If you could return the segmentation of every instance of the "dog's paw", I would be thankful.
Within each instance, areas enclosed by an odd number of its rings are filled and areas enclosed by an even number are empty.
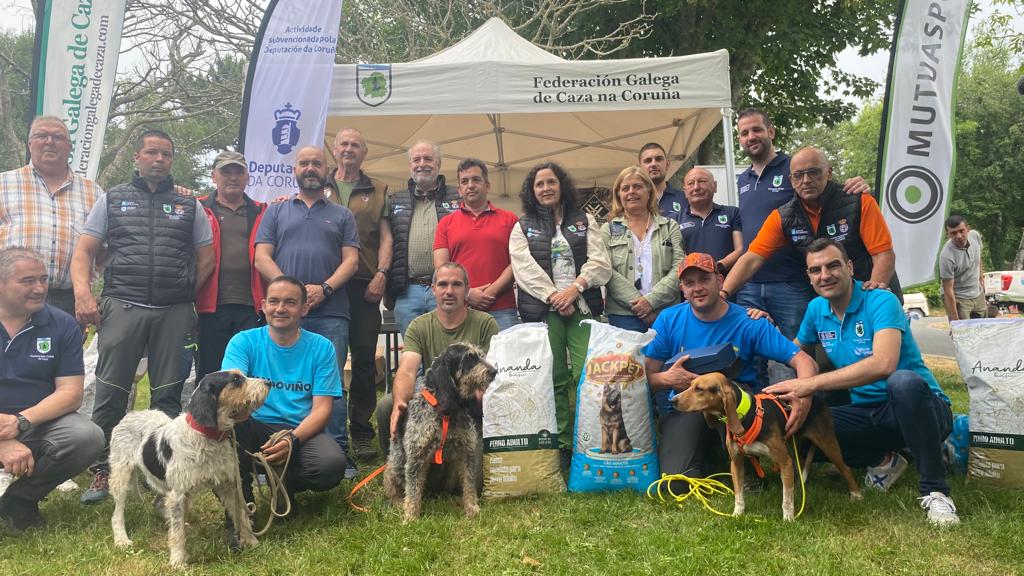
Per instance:
[[[850,495],[850,499],[854,501],[859,501],[863,499],[862,493],[859,491],[855,491],[857,492],[851,492]]]
[[[114,540],[115,547],[123,549],[125,548],[129,548],[133,546],[133,541],[126,537],[122,537],[116,536],[115,535]]]
[[[260,543],[254,534],[249,534],[240,535],[239,540],[242,548],[250,548],[255,547]]]
[[[745,507],[740,506],[736,506],[733,511],[732,514],[733,517],[740,517],[744,515],[745,511]]]

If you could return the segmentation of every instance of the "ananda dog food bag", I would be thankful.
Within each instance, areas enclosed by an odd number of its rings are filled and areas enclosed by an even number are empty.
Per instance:
[[[660,476],[655,443],[653,408],[644,367],[643,347],[654,338],[656,332],[639,333],[588,320],[591,326],[587,358],[577,390],[574,449],[569,478],[569,491],[577,492],[631,489],[644,492],[650,484]]]
[[[973,480],[1011,488],[1024,488],[1024,319],[977,319],[951,322],[951,329],[960,369],[966,383],[970,399],[968,476]]]
[[[504,330],[492,338],[487,359],[497,370],[497,375],[483,396],[483,493],[485,499],[506,498],[536,493],[563,492],[565,488],[560,472],[557,442],[555,408],[552,381],[552,355],[546,323],[526,323]]]

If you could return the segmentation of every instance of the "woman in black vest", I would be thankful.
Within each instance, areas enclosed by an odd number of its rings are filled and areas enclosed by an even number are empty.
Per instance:
[[[594,219],[576,206],[576,191],[572,178],[557,164],[548,162],[534,167],[524,181],[520,195],[524,212],[517,226],[513,228],[510,238],[511,263],[517,285],[519,313],[524,322],[547,322],[553,355],[553,378],[558,434],[563,448],[571,448],[569,392],[571,384],[578,381],[583,368],[589,339],[589,326],[579,324],[583,320],[599,316],[604,311],[600,287],[610,279],[611,270],[607,252]]]
[[[608,222],[601,226],[602,236],[609,253],[613,273],[606,287],[606,311],[609,323],[617,327],[640,332],[646,331],[661,310],[678,303],[680,299],[679,286],[676,272],[685,255],[679,224],[661,215],[654,192],[654,185],[647,173],[636,165],[621,171],[612,187],[612,206]]]

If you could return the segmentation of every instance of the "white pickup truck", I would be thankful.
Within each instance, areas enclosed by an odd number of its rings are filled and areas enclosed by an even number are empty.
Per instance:
[[[1012,304],[1024,305],[1024,271],[998,271],[985,273],[985,294],[988,301],[992,304],[1004,309]]]

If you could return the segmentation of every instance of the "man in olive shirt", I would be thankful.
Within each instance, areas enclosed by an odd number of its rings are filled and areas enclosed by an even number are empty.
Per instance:
[[[377,406],[378,437],[382,450],[386,453],[396,432],[397,424],[415,390],[422,386],[422,377],[418,377],[421,367],[426,370],[436,357],[440,356],[449,345],[459,342],[470,343],[487,351],[492,336],[499,332],[497,322],[488,313],[468,308],[466,300],[469,289],[468,273],[460,264],[449,262],[440,265],[435,269],[432,286],[437,308],[414,319],[410,324],[404,338],[404,348],[394,382],[393,393],[382,398]]]
[[[388,186],[377,179],[368,177],[360,168],[369,151],[361,131],[351,128],[342,128],[335,137],[333,152],[338,167],[334,177],[336,189],[327,199],[349,208],[355,219],[360,245],[358,270],[344,286],[348,294],[350,319],[349,346],[351,354],[352,376],[348,394],[349,431],[352,439],[353,454],[358,460],[369,461],[378,456],[372,442],[374,432],[370,421],[376,401],[376,349],[382,322],[380,303],[386,289],[387,277],[392,258],[392,238],[390,224],[386,217]]]

